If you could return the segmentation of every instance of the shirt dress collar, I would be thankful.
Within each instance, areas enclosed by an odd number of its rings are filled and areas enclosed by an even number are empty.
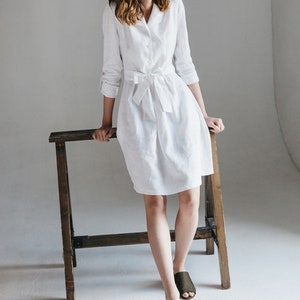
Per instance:
[[[159,7],[154,3],[153,6],[152,11],[150,17],[147,24],[145,18],[141,18],[143,19],[135,25],[137,26],[143,26],[150,27],[155,24],[158,24],[162,22],[164,16],[164,12],[160,11]]]

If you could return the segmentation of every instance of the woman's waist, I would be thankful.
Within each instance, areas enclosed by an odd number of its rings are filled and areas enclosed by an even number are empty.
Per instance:
[[[175,69],[173,65],[171,64],[172,65],[168,65],[160,67],[155,67],[143,70],[139,70],[129,69],[124,68],[124,80],[127,81],[131,82],[135,84],[138,84],[145,81],[153,81],[155,78],[160,77],[164,77],[168,75],[175,74]]]

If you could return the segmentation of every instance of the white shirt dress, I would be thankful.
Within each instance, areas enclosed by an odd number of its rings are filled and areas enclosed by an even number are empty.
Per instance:
[[[121,24],[115,16],[115,5],[106,5],[103,16],[104,46],[103,72],[101,80],[101,91],[103,95],[116,99],[122,82],[117,123],[117,135],[134,188],[138,193],[152,195],[166,195],[173,194],[196,187],[201,185],[201,176],[213,174],[210,138],[209,132],[198,103],[187,85],[198,82],[198,76],[191,58],[186,24],[185,11],[182,0],[171,0],[170,8],[166,12],[161,12],[155,3],[148,23],[143,19],[133,26]]]

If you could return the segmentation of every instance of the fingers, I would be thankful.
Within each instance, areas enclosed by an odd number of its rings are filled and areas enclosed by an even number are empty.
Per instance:
[[[224,131],[225,127],[223,123],[222,119],[218,118],[212,118],[208,117],[206,120],[208,126],[210,131],[214,133],[219,133],[223,131]]]
[[[94,140],[96,140],[102,142],[108,142],[110,137],[113,135],[113,131],[111,127],[102,127],[96,130],[95,131],[92,136]]]
[[[222,132],[225,128],[225,127],[223,123],[222,119],[216,119],[215,122],[216,127],[215,129],[216,133],[218,133]]]

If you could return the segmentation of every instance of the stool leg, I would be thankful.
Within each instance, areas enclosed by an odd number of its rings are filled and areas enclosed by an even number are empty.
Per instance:
[[[76,266],[77,268],[76,251],[76,250],[73,243],[74,238],[75,234],[73,223],[72,210],[70,194],[69,188],[69,184],[68,175],[66,179],[67,179],[68,195],[69,213],[69,220],[71,236],[72,254],[72,261],[74,269]],[[67,170],[67,176],[68,174],[68,168]]]
[[[215,137],[215,134],[211,133],[212,151],[213,155],[214,173],[211,177],[212,189],[213,193],[214,211],[215,220],[216,228],[216,233],[218,241],[218,249],[220,270],[221,276],[222,288],[226,289],[230,288],[230,279],[228,262],[228,258],[226,242],[226,238],[224,217],[222,197],[220,179],[219,167],[217,155],[217,149]]]
[[[76,267],[77,267],[76,250],[73,243],[74,238],[75,234],[73,224],[72,212],[71,203],[70,204],[70,226],[71,234],[72,250],[72,260],[74,269]]]
[[[74,289],[73,261],[72,233],[71,214],[71,207],[69,185],[68,177],[67,160],[66,154],[65,143],[56,143],[56,150],[57,164],[58,178],[59,194],[60,206],[61,224],[63,247],[63,252],[65,272],[65,280],[67,300],[75,300]]]
[[[214,218],[214,214],[213,197],[212,185],[211,180],[211,176],[205,176],[205,212],[206,220],[213,218]],[[206,253],[207,255],[211,255],[214,254],[214,240],[213,238],[210,238],[206,239]]]
[[[74,237],[75,235],[73,223],[72,210],[71,202],[69,185],[68,172],[67,163],[66,152],[65,152],[66,170],[66,176],[67,188],[69,211],[69,220],[71,235],[72,254],[73,267],[75,268],[77,265],[76,254],[76,250],[73,243]]]

